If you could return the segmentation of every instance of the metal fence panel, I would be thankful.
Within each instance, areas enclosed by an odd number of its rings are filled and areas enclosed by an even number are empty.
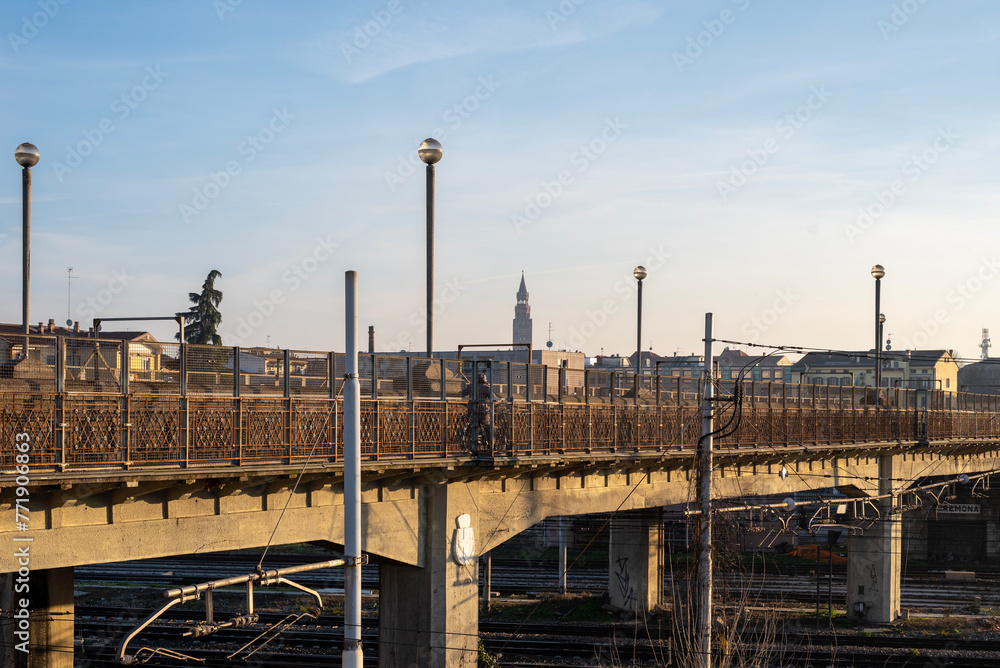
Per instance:
[[[123,341],[104,340],[85,338],[67,338],[65,342],[65,386],[67,392],[96,393],[121,393],[121,354],[123,346]]]
[[[290,355],[292,362],[292,372],[289,376],[289,396],[298,397],[329,397],[330,389],[330,354],[321,352],[292,351]]]
[[[158,394],[177,395],[181,394],[180,371],[181,343],[128,342],[127,346],[128,352],[128,361],[126,365],[129,375],[129,392],[133,394],[154,395]]]
[[[196,395],[233,396],[234,349],[229,347],[205,345],[186,344],[187,370],[187,390],[189,395]]]

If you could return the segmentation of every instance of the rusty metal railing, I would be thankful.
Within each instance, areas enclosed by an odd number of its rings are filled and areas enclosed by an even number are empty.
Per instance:
[[[0,470],[13,468],[15,435],[24,432],[32,436],[32,468],[110,468],[291,463],[305,460],[341,461],[343,354],[37,336],[5,335],[0,338]],[[696,445],[700,425],[697,416],[702,379],[559,368],[521,363],[449,360],[362,354],[362,455],[367,461],[471,456],[469,440],[470,402],[477,391],[470,380],[485,372],[492,396],[489,406],[491,432],[486,454],[524,456],[570,453],[633,452]],[[1000,439],[1000,397],[933,390],[885,389],[877,407],[872,388],[752,382],[743,383],[739,428],[717,441],[718,446],[743,448],[971,438]],[[732,395],[732,381],[719,381],[717,395]],[[721,402],[717,408],[725,413],[734,407]]]

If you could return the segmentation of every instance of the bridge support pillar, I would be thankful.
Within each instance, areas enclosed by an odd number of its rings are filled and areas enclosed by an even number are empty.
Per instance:
[[[662,604],[663,576],[663,544],[662,509],[656,508],[622,513],[612,521],[609,545],[610,568],[609,579],[609,597],[611,605],[624,611],[645,614]]]
[[[3,574],[0,578],[2,593],[0,602],[5,613],[2,620],[2,638],[0,642],[0,668],[72,668],[74,651],[74,605],[73,601],[74,571],[72,567],[45,570],[33,570],[28,577],[28,591],[19,593],[15,590],[17,574]],[[24,640],[14,633],[18,628],[17,621],[9,616],[12,609],[15,615],[21,608],[21,599],[28,601],[29,619],[27,655],[16,647]]]
[[[855,618],[876,623],[893,623],[900,615],[901,590],[901,554],[902,542],[901,521],[895,516],[877,523],[863,535],[850,536],[848,542],[847,594],[848,615]]]
[[[480,533],[478,510],[478,483],[452,483],[423,486],[425,539],[425,567],[389,564],[380,564],[380,589],[379,610],[380,626],[379,665],[383,668],[410,668],[416,666],[439,666],[445,668],[474,668],[478,662],[478,552],[485,537]],[[467,522],[475,540],[474,548],[468,544],[469,534],[462,525]],[[459,563],[471,554],[471,559],[466,563]]]
[[[900,616],[901,597],[902,539],[902,522],[900,514],[892,512],[896,504],[895,498],[883,498],[878,501],[880,519],[862,535],[849,536],[848,542],[847,595],[847,614],[853,618],[876,623],[892,623]],[[884,496],[894,492],[894,476],[898,458],[891,456],[880,456],[879,461],[879,495]]]

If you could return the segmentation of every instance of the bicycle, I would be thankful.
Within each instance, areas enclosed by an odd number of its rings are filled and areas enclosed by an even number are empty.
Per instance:
[[[476,455],[491,452],[492,428],[488,425],[478,425],[473,418],[474,412],[474,408],[470,405],[469,411],[463,419],[461,427],[460,438],[460,442],[471,454]]]

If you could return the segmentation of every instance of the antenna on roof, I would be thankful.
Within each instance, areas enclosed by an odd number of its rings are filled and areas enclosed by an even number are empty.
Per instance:
[[[553,323],[549,322],[549,327],[548,340],[546,344],[547,348],[550,349],[553,347],[552,334],[552,324]]]

